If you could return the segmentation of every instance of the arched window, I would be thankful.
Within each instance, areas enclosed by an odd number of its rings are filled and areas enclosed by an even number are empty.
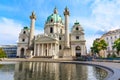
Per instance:
[[[24,55],[24,50],[25,52],[24,48],[21,48],[20,52],[21,51],[20,57],[22,57],[23,59]]]
[[[26,34],[26,31],[24,31],[23,34]]]
[[[80,46],[78,46],[74,49],[78,50],[81,50]]]
[[[79,38],[79,36],[76,36],[77,41]]]
[[[24,40],[26,39],[22,39],[22,42],[26,41]]]
[[[59,50],[63,49],[62,48],[61,44],[60,46],[59,44]]]
[[[80,57],[81,55],[81,47],[80,46],[76,46],[75,51],[76,49],[76,57]]]
[[[59,37],[59,40],[61,40],[61,37]]]
[[[50,27],[50,33],[53,33],[53,27]]]
[[[76,26],[76,30],[79,30],[78,26],[77,28]]]
[[[51,19],[51,22],[53,22],[53,19]]]
[[[62,33],[62,29],[60,29],[60,33]]]

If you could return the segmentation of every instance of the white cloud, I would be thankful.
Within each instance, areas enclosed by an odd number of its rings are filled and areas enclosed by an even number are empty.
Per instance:
[[[110,30],[114,27],[114,28],[118,28],[118,27],[120,24],[119,25],[120,17],[120,9],[119,11],[120,7],[120,1],[118,0],[95,0],[95,1],[92,5],[91,7],[92,11],[92,18],[94,18],[94,23],[95,21],[96,25],[98,25],[101,29]]]
[[[91,2],[90,8],[92,13],[91,14],[89,17],[85,17],[84,15],[84,17],[72,16],[70,20],[70,21],[72,24],[77,20],[82,24],[84,28],[88,28],[93,29],[93,31],[103,30],[104,29],[106,31],[108,31],[112,29],[112,31],[114,27],[116,29],[120,28],[119,25],[120,27],[120,9],[119,11],[120,7],[120,1],[118,0],[95,0],[95,2],[94,0],[92,4]]]
[[[92,4],[91,2],[90,8],[92,13],[91,12],[91,16],[87,17],[82,17],[74,16],[74,17],[72,16],[70,20],[72,26],[73,24],[76,20],[78,20],[84,29],[85,30],[86,40],[86,44],[88,51],[92,45],[94,39],[95,40],[97,37],[98,39],[101,35],[96,33],[99,31],[102,31],[103,32],[120,28],[120,9],[119,11],[120,7],[120,0],[94,0]]]
[[[24,26],[20,23],[12,19],[8,19],[8,18],[3,17],[1,18],[0,19],[0,45],[9,44],[16,44],[16,43],[18,40],[19,34],[21,30],[23,27]],[[37,30],[35,30],[35,35],[36,35],[44,32],[40,30],[35,29]]]
[[[3,17],[1,18],[0,19],[0,44],[15,44],[18,38],[18,35],[20,31],[22,28],[22,24],[19,23],[11,19],[10,19]]]

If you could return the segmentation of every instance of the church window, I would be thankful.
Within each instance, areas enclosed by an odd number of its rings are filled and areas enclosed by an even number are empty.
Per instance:
[[[53,29],[54,28],[50,27],[50,33],[53,33]]]
[[[62,33],[62,29],[60,29],[60,33]]]
[[[111,38],[112,40],[112,35]]]
[[[26,34],[26,31],[24,31],[23,34]]]
[[[60,46],[59,44],[59,50],[63,49],[62,48],[61,44]]]
[[[53,19],[51,19],[51,22],[53,22]]]
[[[79,38],[79,36],[76,36],[77,41]]]
[[[110,47],[108,47],[107,50],[110,50]]]
[[[77,45],[76,50],[81,50],[80,46],[78,46]]]
[[[108,37],[105,39],[108,40]]]
[[[22,39],[23,43],[25,40],[26,39]]]
[[[59,40],[61,40],[61,37],[59,37]]]
[[[79,30],[78,26],[77,28],[76,26],[76,30]]]

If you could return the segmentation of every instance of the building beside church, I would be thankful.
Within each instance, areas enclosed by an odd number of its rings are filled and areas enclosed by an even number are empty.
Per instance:
[[[0,45],[0,49],[1,48],[5,51],[7,58],[11,58],[16,57],[17,51],[17,45],[11,44],[13,45]]]
[[[117,52],[115,48],[114,50],[113,47],[115,40],[119,39],[120,37],[120,29],[116,29],[116,30],[109,31],[106,33],[102,35],[100,39],[104,39],[108,45],[106,51],[105,49],[104,57],[108,57],[106,56],[110,54],[112,55],[113,53],[117,55],[118,56],[120,56],[120,53],[119,55],[115,52]]]
[[[79,22],[76,21],[73,25],[71,30],[69,33],[69,18],[70,14],[68,8],[65,8],[64,13],[65,20],[63,20],[61,16],[58,14],[58,10],[55,8],[53,12],[54,13],[49,16],[48,15],[46,22],[45,20],[44,33],[42,34],[34,35],[35,24],[36,16],[34,12],[32,12],[32,15],[30,17],[31,21],[30,28],[26,27],[24,27],[21,31],[19,35],[19,39],[17,51],[17,56],[20,57],[30,56],[37,57],[44,57],[61,58],[67,58],[78,57],[86,55],[86,47],[85,43],[86,41],[84,37],[84,31],[82,27]]]

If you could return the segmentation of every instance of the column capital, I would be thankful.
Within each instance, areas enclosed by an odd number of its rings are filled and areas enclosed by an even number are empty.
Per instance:
[[[64,13],[64,17],[66,15],[70,15],[68,8],[66,6]]]
[[[33,10],[31,17],[30,15],[30,19],[35,19],[36,21],[36,16]]]

